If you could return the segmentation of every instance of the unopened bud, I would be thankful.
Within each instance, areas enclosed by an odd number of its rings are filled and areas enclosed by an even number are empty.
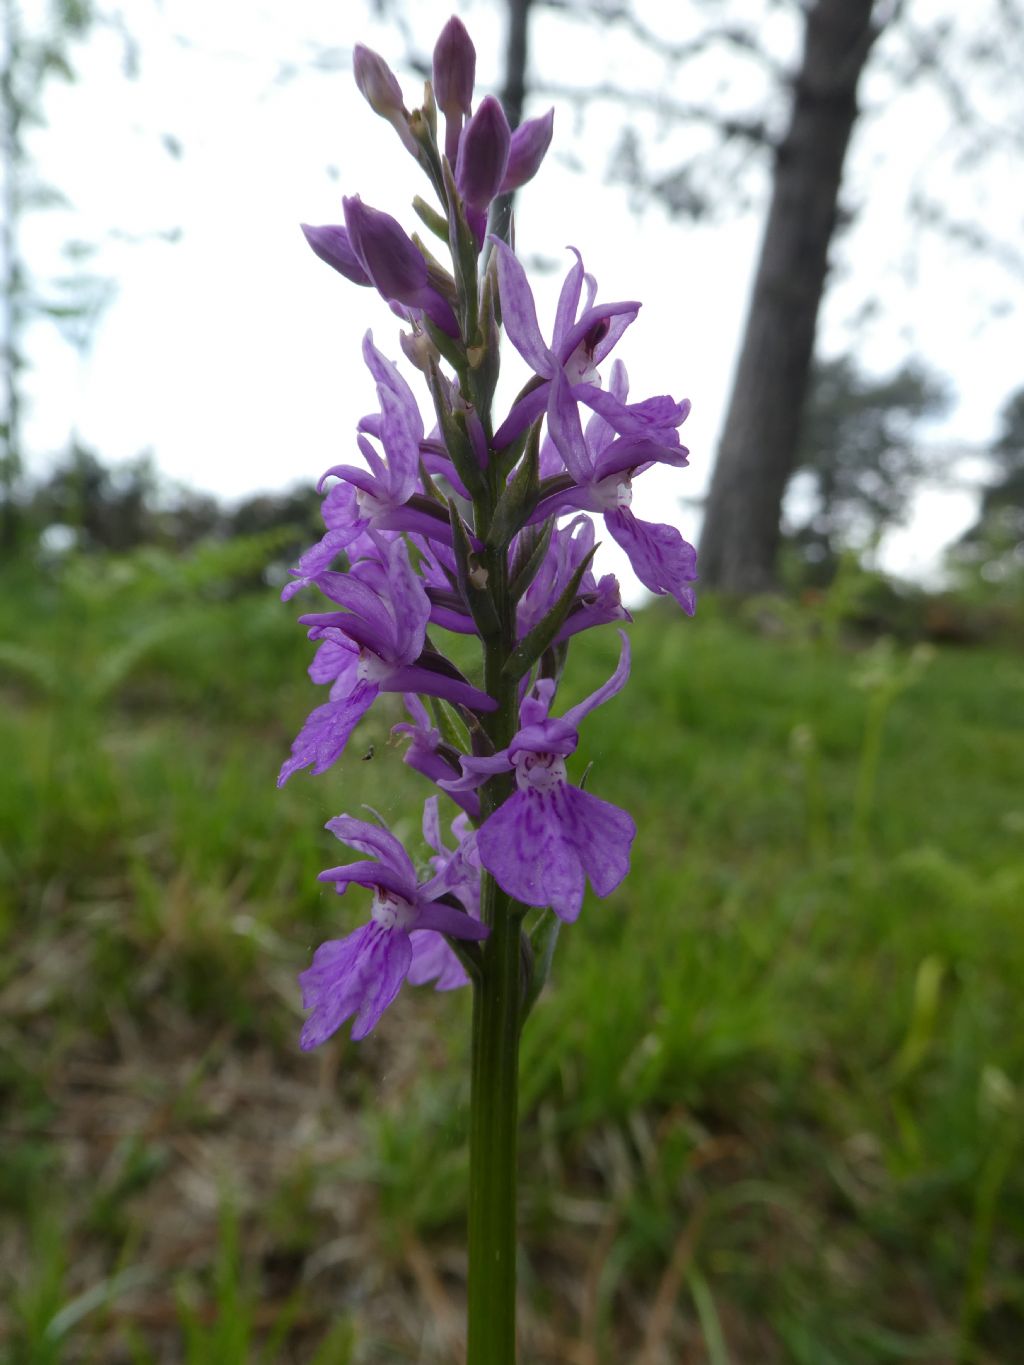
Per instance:
[[[357,87],[375,112],[385,118],[389,118],[396,112],[405,112],[403,96],[396,77],[385,61],[376,52],[358,43],[354,49],[353,68]]]
[[[317,256],[352,282],[360,285],[371,286],[373,282],[356,253],[347,230],[340,226],[313,226],[301,224],[301,228],[308,244]]]
[[[427,262],[396,219],[363,203],[359,196],[343,199],[346,228],[353,248],[373,284],[386,300],[423,310],[436,325],[451,336],[458,336],[458,327],[449,302],[429,283]]]
[[[554,109],[546,114],[524,122],[512,133],[508,161],[503,181],[500,188],[502,193],[507,193],[519,188],[533,178],[541,164],[552,139]]]
[[[418,148],[409,130],[408,122],[409,116],[397,78],[384,60],[376,52],[358,43],[354,49],[353,64],[355,79],[358,88],[373,110],[393,126],[407,149],[413,156],[418,156]]]
[[[506,173],[511,145],[511,131],[501,103],[494,96],[486,96],[463,132],[459,147],[456,171],[456,183],[461,195],[470,206],[484,212],[500,189]]]
[[[434,344],[424,332],[401,332],[399,338],[400,345],[403,352],[412,365],[425,374],[430,375],[431,360],[435,365],[440,363],[440,354]]]
[[[475,78],[475,48],[464,25],[458,17],[453,16],[443,28],[435,46],[433,57],[433,86],[436,103],[449,119],[470,115]]]
[[[424,259],[396,219],[383,212],[363,203],[359,195],[343,199],[346,226],[353,246],[373,283],[385,298],[405,303],[414,303],[427,282],[427,268]]]

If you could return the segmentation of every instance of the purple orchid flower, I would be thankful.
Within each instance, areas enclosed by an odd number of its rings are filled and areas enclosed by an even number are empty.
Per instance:
[[[363,340],[363,356],[375,380],[381,412],[361,418],[357,443],[370,469],[347,465],[331,466],[320,479],[320,487],[328,477],[337,477],[354,488],[354,514],[349,524],[353,534],[368,528],[410,532],[451,542],[451,526],[446,512],[435,500],[426,497],[421,490],[419,466],[424,438],[423,419],[412,391],[395,366],[375,348],[370,331]],[[386,459],[382,459],[367,437],[372,436],[381,441]]]
[[[541,621],[562,594],[581,564],[594,549],[595,535],[593,523],[588,516],[580,515],[563,527],[555,530],[546,556],[533,581],[522,596],[517,608],[517,639],[522,639]],[[576,599],[554,642],[561,643],[586,629],[614,621],[629,621],[633,618],[622,604],[619,585],[614,575],[608,574],[597,580],[589,567],[581,579]]]
[[[638,314],[641,305],[634,301],[595,305],[596,281],[585,273],[579,252],[572,248],[577,260],[566,276],[559,298],[550,348],[541,335],[533,295],[523,267],[511,249],[498,238],[490,238],[496,254],[503,323],[509,339],[542,383],[517,402],[495,436],[496,449],[508,445],[546,409],[549,386],[556,374],[564,373],[570,383],[585,388],[584,402],[598,379],[597,368]],[[586,305],[577,320],[577,314],[584,283],[587,287]]]
[[[491,814],[477,832],[476,847],[481,864],[516,901],[538,907],[549,906],[563,921],[575,921],[581,908],[587,878],[598,896],[606,896],[620,884],[629,870],[630,848],[637,829],[628,813],[568,783],[565,760],[578,747],[578,726],[583,717],[621,690],[628,678],[630,662],[628,638],[620,631],[622,646],[619,665],[604,685],[557,720],[547,716],[556,685],[549,679],[540,679],[521,705],[521,727],[508,747],[489,757],[464,756],[462,762],[464,777],[445,788],[479,786],[493,774],[513,770],[518,790]]]
[[[520,262],[505,244],[493,238],[498,260],[498,273],[504,326],[512,343],[543,382],[531,388],[514,405],[493,439],[496,449],[504,448],[544,412],[549,403],[551,385],[557,374],[565,377],[573,397],[596,410],[621,436],[650,442],[651,458],[664,447],[679,447],[677,428],[687,417],[691,405],[662,394],[629,406],[601,388],[597,368],[638,314],[640,303],[630,302],[595,305],[596,281],[585,272],[578,250],[570,248],[578,259],[565,278],[557,307],[551,347],[547,346],[540,333],[532,291]],[[680,458],[673,461],[665,451],[657,457],[671,463],[685,463],[686,450],[680,447]],[[586,305],[577,321],[576,317],[584,284],[587,288]]]
[[[625,551],[638,578],[654,594],[670,593],[689,616],[695,613],[695,596],[690,584],[696,579],[696,551],[672,525],[641,522],[630,510],[633,476],[650,465],[651,442],[616,436],[615,431],[599,413],[593,414],[585,437],[576,404],[564,375],[556,375],[550,390],[548,424],[552,440],[563,455],[573,485],[542,500],[534,514],[537,520],[558,511],[574,509],[601,513],[612,536]],[[617,395],[623,402],[629,387],[624,367],[617,361],[612,375]],[[668,448],[669,463],[686,464],[685,447]]]
[[[318,880],[333,883],[341,895],[353,884],[373,890],[371,921],[343,939],[327,941],[316,950],[311,967],[299,975],[304,1008],[311,1011],[299,1039],[303,1050],[315,1048],[332,1036],[350,1016],[356,1015],[350,1034],[354,1041],[366,1037],[395,998],[413,964],[414,952],[411,934],[415,931],[475,941],[486,937],[489,929],[468,913],[438,901],[437,896],[453,893],[447,867],[424,884],[419,883],[411,859],[395,836],[381,827],[343,814],[329,821],[325,827],[357,852],[370,855],[373,861],[358,861],[323,871]]]
[[[475,920],[480,919],[480,867],[475,848],[475,836],[465,812],[456,817],[451,827],[457,843],[454,851],[445,845],[441,832],[437,796],[431,796],[424,804],[423,827],[424,839],[435,852],[429,861],[435,872],[435,883],[453,893]],[[437,933],[413,931],[412,938],[413,957],[408,976],[409,984],[418,985],[434,981],[437,991],[452,990],[468,984],[469,978],[460,960],[444,938]]]
[[[319,489],[331,476],[342,480],[329,490],[322,508],[327,535],[304,553],[291,571],[296,578],[281,591],[285,602],[306,586],[316,585],[343,549],[351,553],[368,532],[418,532],[421,536],[452,543],[451,522],[441,506],[422,492],[418,465],[425,445],[422,417],[413,393],[393,363],[378,351],[368,330],[363,341],[363,356],[376,382],[381,412],[360,419],[357,442],[369,468],[347,465],[331,466],[320,479]],[[386,458],[382,459],[366,434],[381,440]]]
[[[411,741],[402,759],[410,767],[437,784],[458,778],[458,756],[454,750],[450,750],[450,759],[444,756],[442,737],[439,730],[432,724],[426,708],[414,693],[404,695],[404,702],[412,722],[402,722],[392,727],[392,733],[406,737]],[[450,793],[452,797],[472,819],[478,819],[480,812],[479,797],[474,791],[460,791]]]
[[[527,183],[537,172],[549,147],[553,130],[553,108],[545,115],[524,122],[513,132],[500,102],[492,96],[486,96],[462,132],[455,170],[456,183],[467,207],[467,215],[479,245],[483,244],[486,228],[487,210],[497,195],[509,193]]]
[[[338,225],[320,225],[299,224],[309,246],[318,257],[353,283],[365,287],[373,287],[373,282],[362,263],[353,246],[347,229]]]
[[[363,560],[348,573],[325,572],[316,581],[322,591],[346,610],[302,616],[300,621],[310,627],[310,638],[322,641],[309,672],[315,682],[332,682],[330,700],[313,710],[293,744],[291,756],[282,767],[277,781],[280,787],[296,771],[312,764],[315,775],[327,770],[341,754],[353,729],[382,691],[426,693],[485,712],[496,708],[493,699],[467,682],[452,665],[424,647],[430,604],[423,587],[413,570],[403,540],[379,544],[380,560]]]

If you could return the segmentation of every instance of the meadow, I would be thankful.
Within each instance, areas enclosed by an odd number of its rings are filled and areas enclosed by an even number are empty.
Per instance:
[[[805,608],[762,602],[738,617],[705,600],[693,622],[654,606],[637,615],[631,688],[589,719],[575,773],[591,763],[590,788],[632,811],[640,829],[629,880],[561,936],[551,982],[525,1030],[522,1068],[521,1261],[523,1365],[884,1365],[1010,1365],[1024,1354],[1024,657],[1008,648],[921,649],[851,635],[828,600]],[[424,790],[388,733],[400,709],[378,707],[332,773],[274,789],[276,770],[313,699],[304,634],[257,573],[274,544],[267,537],[178,558],[156,552],[10,568],[0,573],[0,1280],[0,1358],[14,1365],[343,1365],[458,1361],[462,1310],[468,995],[408,989],[368,1041],[300,1054],[297,974],[318,942],[350,930],[361,912],[317,885],[316,872],[338,860],[324,820],[367,803],[411,836]],[[575,647],[570,688],[580,697],[607,676],[618,647],[609,630]]]

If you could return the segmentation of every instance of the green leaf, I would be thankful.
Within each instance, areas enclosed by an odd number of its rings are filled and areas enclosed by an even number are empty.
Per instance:
[[[448,206],[448,234],[455,277],[459,295],[460,319],[464,339],[467,347],[478,343],[478,316],[477,249],[474,235],[468,224],[450,163],[443,161],[442,166]]]
[[[464,351],[459,341],[451,337],[445,332],[434,324],[424,312],[421,319],[424,330],[443,358],[458,371],[465,369],[467,363]]]
[[[512,563],[509,590],[513,604],[518,603],[536,576],[549,550],[556,519],[550,516],[544,523],[525,528],[519,538],[516,555]]]
[[[449,456],[462,482],[473,498],[485,491],[482,475],[463,417],[451,409],[445,381],[436,362],[431,359],[429,363],[428,380],[442,437]]]
[[[443,738],[451,748],[460,754],[471,752],[472,746],[471,736],[460,714],[451,704],[440,698],[430,697],[428,701],[435,723]]]
[[[596,544],[587,555],[554,605],[547,614],[524,638],[508,658],[502,671],[505,676],[517,680],[525,674],[550,646],[568,615],[575,600],[580,584],[598,546]]]
[[[0,671],[5,670],[17,674],[33,683],[44,695],[53,696],[59,688],[60,676],[55,663],[40,652],[12,643],[0,642]]]
[[[443,215],[429,205],[420,196],[416,196],[412,202],[413,209],[427,228],[447,244],[448,240],[448,225]]]
[[[467,347],[473,401],[480,414],[490,413],[500,371],[500,332],[497,317],[498,295],[496,262],[484,275],[479,318],[479,343]]]
[[[525,456],[511,481],[506,487],[498,500],[487,533],[487,544],[496,549],[504,549],[521,528],[539,501],[541,485],[539,475],[539,451],[541,422],[539,418],[530,428]]]
[[[500,630],[500,620],[488,583],[488,571],[478,555],[473,549],[464,522],[454,501],[450,501],[448,507],[453,536],[453,545],[459,589],[469,608],[474,621],[481,635],[486,639],[495,636]]]
[[[530,951],[529,973],[525,980],[520,1019],[524,1023],[541,993],[549,977],[562,921],[551,909],[544,909],[524,934]]]

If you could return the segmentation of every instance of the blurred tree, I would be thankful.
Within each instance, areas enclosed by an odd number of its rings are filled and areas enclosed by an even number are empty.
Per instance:
[[[983,492],[978,526],[966,534],[969,539],[993,517],[1008,511],[1016,516],[1021,537],[1024,538],[1024,388],[1020,388],[1008,399],[1001,414],[1001,430],[989,451],[996,465],[996,478]]]
[[[886,378],[876,379],[864,374],[850,355],[814,364],[787,501],[793,526],[787,538],[804,566],[805,576],[818,583],[831,581],[843,549],[861,550],[879,540],[884,530],[902,520],[911,498],[916,478],[927,470],[914,430],[923,417],[939,415],[949,403],[945,386],[916,363],[908,363]]]
[[[2,0],[2,56],[0,62],[0,131],[3,153],[2,223],[0,227],[0,349],[3,355],[3,416],[0,422],[0,550],[13,550],[18,532],[17,494],[23,468],[22,418],[23,410],[24,335],[29,322],[38,315],[49,315],[66,327],[79,328],[102,304],[102,292],[98,294],[94,277],[71,276],[60,282],[63,294],[56,300],[43,296],[24,259],[22,233],[25,218],[32,210],[64,203],[59,191],[36,180],[26,145],[27,131],[43,122],[42,93],[48,78],[55,75],[71,81],[70,48],[88,29],[94,17],[91,0],[52,0],[45,6],[33,6],[29,15],[20,0]],[[87,247],[73,243],[70,256],[80,264]]]
[[[701,582],[741,593],[760,590],[774,582],[783,495],[796,462],[801,414],[808,387],[818,317],[838,230],[852,222],[855,209],[839,199],[853,131],[872,119],[891,123],[904,95],[928,90],[933,121],[923,132],[921,167],[930,154],[944,170],[941,196],[929,196],[924,176],[913,176],[905,203],[916,224],[938,229],[971,251],[981,250],[1024,274],[1020,250],[997,236],[1001,219],[976,207],[976,196],[948,194],[948,171],[966,174],[1006,155],[1008,167],[1018,163],[1024,136],[1021,70],[1024,59],[1024,4],[1019,0],[985,0],[969,7],[916,0],[703,0],[661,12],[654,29],[640,0],[534,0],[538,7],[602,25],[620,50],[644,51],[667,72],[663,87],[630,85],[625,54],[610,80],[537,86],[577,102],[613,101],[623,108],[622,128],[612,161],[612,174],[644,198],[654,198],[674,214],[697,219],[732,213],[763,198],[765,172],[770,176],[769,209],[706,513],[700,552]],[[685,151],[678,162],[653,167],[669,127],[686,132]],[[865,72],[872,78],[868,100],[862,100]],[[641,118],[647,118],[647,138],[636,132]],[[786,53],[800,49],[794,65]]]
[[[507,0],[508,21],[504,59],[504,75],[501,99],[512,128],[518,127],[522,120],[527,89],[527,76],[529,45],[529,19],[533,0]],[[491,210],[490,229],[501,236],[507,236],[507,226],[511,218],[515,192],[498,197]]]
[[[62,460],[25,497],[25,520],[40,533],[51,533],[58,528],[83,551],[125,551],[158,537],[158,484],[155,469],[147,455],[114,467],[103,464],[94,452],[75,442]]]
[[[182,550],[203,541],[261,537],[275,531],[292,530],[295,536],[281,540],[281,557],[289,559],[322,533],[319,495],[305,484],[274,493],[252,495],[230,506],[222,503],[212,495],[169,485],[160,478],[149,454],[114,465],[104,464],[94,452],[74,441],[67,455],[23,491],[24,522],[37,538],[66,540],[85,552],[124,552],[149,543]]]
[[[707,502],[700,547],[700,570],[703,583],[735,592],[758,591],[774,583],[783,495],[796,459],[800,418],[809,379],[819,307],[824,290],[829,249],[838,216],[839,191],[847,148],[857,114],[857,89],[872,46],[882,27],[873,18],[874,0],[820,0],[807,10],[803,55],[795,82],[789,127],[776,155],[771,200],[736,373]]]
[[[958,577],[1019,593],[1024,587],[1024,388],[1019,388],[1007,401],[1002,411],[1000,430],[989,451],[993,466],[993,478],[982,490],[978,518],[951,551],[950,562]]]

